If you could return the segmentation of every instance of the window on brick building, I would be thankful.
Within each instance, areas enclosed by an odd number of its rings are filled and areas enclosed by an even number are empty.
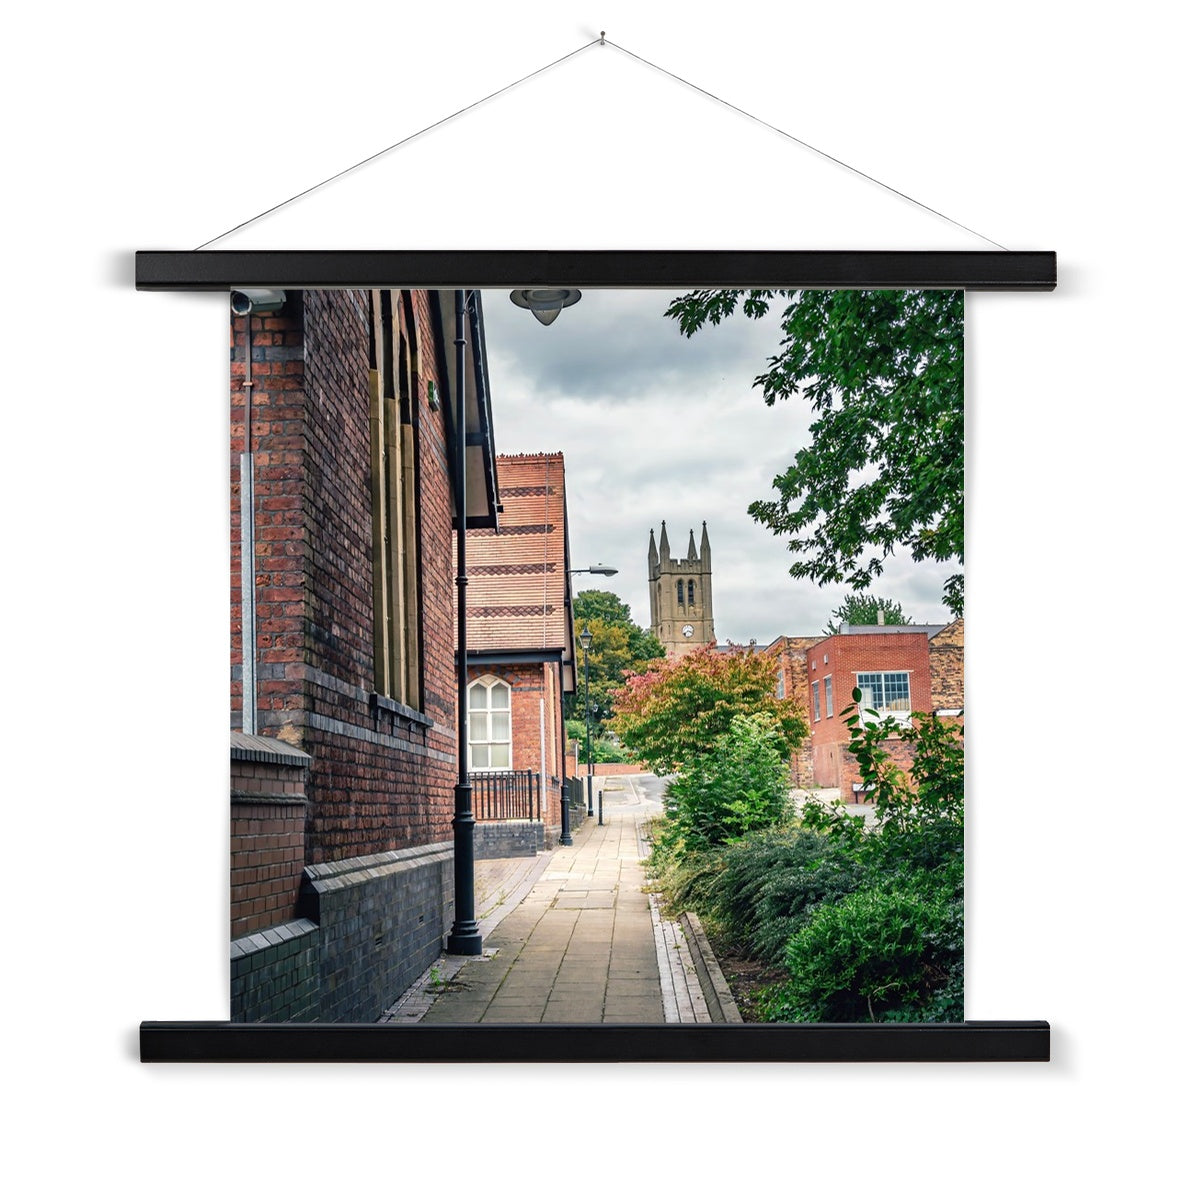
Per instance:
[[[826,716],[831,718],[834,714],[833,705],[833,683],[832,676],[826,676],[824,680],[824,684],[826,708]]]
[[[420,630],[417,583],[417,530],[413,382],[419,373],[415,316],[402,293],[390,291],[372,291],[368,381],[370,402],[375,690],[415,709],[423,707],[420,691]]]
[[[786,692],[785,677],[785,672],[783,667],[781,666],[777,674],[776,696],[781,699],[785,697]]]
[[[860,712],[865,720],[872,720],[866,714],[866,709],[878,712],[881,718],[892,717],[901,722],[907,721],[911,714],[909,672],[858,672],[857,685],[861,692]]]
[[[472,771],[511,769],[512,761],[511,732],[511,689],[503,680],[491,675],[485,675],[472,683],[468,689],[468,726],[469,766]]]
[[[812,711],[813,721],[816,722],[821,719],[820,704],[820,682],[814,681],[811,686],[813,699],[812,706]]]

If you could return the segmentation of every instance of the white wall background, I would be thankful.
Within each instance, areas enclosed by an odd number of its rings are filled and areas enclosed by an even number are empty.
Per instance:
[[[828,5],[559,3],[381,6],[359,2],[164,6],[120,0],[10,14],[4,87],[7,232],[3,383],[7,565],[4,903],[10,1162],[26,1195],[60,1196],[98,1187],[132,1197],[346,1191],[667,1195],[771,1190],[841,1196],[1181,1195],[1186,1172],[1184,1115],[1194,1067],[1178,1031],[1192,1019],[1195,922],[1187,880],[1197,828],[1191,732],[1173,700],[1192,691],[1195,256],[1190,15],[1156,0],[1128,11],[1028,0],[985,6],[938,3]],[[1050,1019],[1055,1059],[1049,1066],[603,1066],[143,1067],[135,1061],[139,1020],[225,1017],[227,315],[223,297],[135,294],[133,250],[189,247],[587,41],[602,27],[617,41],[1015,248],[1056,248],[1062,284],[1050,295],[969,297],[971,815],[969,1017]],[[226,246],[803,248],[830,245],[983,247],[608,49],[596,49]]]

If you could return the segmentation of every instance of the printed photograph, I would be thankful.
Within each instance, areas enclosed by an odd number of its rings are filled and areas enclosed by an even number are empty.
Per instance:
[[[231,292],[230,1019],[411,1024],[957,1022],[964,1020],[964,470],[963,293],[955,291],[258,289]]]

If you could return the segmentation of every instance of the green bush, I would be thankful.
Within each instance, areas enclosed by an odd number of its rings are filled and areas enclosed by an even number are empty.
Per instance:
[[[809,922],[792,936],[786,947],[786,961],[790,977],[768,1004],[771,1020],[846,1022],[865,1021],[962,1020],[962,902],[948,889],[933,893],[873,887],[816,907]]]
[[[787,822],[795,815],[788,789],[788,771],[779,749],[779,733],[772,719],[765,714],[739,715],[733,717],[729,731],[717,738],[711,750],[690,761],[667,788],[665,806],[675,834],[686,849],[697,849],[729,843],[752,831]]]
[[[864,867],[836,850],[827,837],[804,829],[773,829],[754,833],[725,851],[723,872],[713,886],[710,914],[730,941],[770,962],[782,964],[788,938],[808,920],[811,910],[821,903],[835,899],[855,889],[863,879]]]

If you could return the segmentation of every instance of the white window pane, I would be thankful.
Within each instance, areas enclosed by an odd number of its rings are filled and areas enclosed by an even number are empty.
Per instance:
[[[490,766],[489,759],[489,748],[486,744],[470,746],[470,765],[472,769],[486,769]]]
[[[469,713],[469,741],[474,742],[482,742],[487,740],[488,736],[487,724],[489,719],[485,713]]]
[[[510,737],[510,718],[508,712],[493,712],[492,717],[492,724],[491,741],[508,741]]]
[[[487,707],[488,690],[487,685],[477,682],[471,685],[469,691],[469,707],[473,709],[481,709]]]
[[[509,769],[510,765],[510,747],[506,744],[493,744],[491,748],[492,752],[491,757],[491,766],[495,769]]]
[[[509,708],[509,703],[510,689],[501,682],[497,682],[491,689],[490,700],[490,708],[494,711],[498,710],[507,711]]]

